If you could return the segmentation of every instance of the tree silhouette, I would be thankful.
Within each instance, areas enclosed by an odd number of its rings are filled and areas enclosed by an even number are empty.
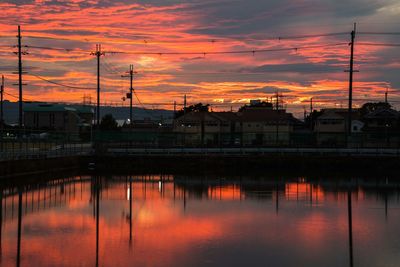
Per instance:
[[[363,104],[363,105],[360,110],[360,111],[362,115],[366,115],[367,114],[375,111],[381,109],[390,109],[391,107],[391,105],[389,103],[385,102],[371,102]]]
[[[197,103],[199,104],[192,105],[188,107],[184,108],[180,110],[175,113],[175,118],[178,118],[184,115],[185,114],[192,112],[208,112],[209,110],[209,104],[204,105],[201,103]]]
[[[239,108],[239,112],[241,112],[250,109],[264,108],[268,108],[272,109],[273,107],[272,103],[267,102],[263,101],[261,102],[248,105],[245,105]]]
[[[118,125],[115,119],[112,115],[113,114],[105,114],[107,115],[103,116],[100,125],[100,129],[103,130],[114,130],[118,128]]]

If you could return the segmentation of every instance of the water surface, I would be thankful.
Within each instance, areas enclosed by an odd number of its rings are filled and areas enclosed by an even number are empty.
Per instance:
[[[400,244],[399,181],[386,179],[339,179],[335,178],[313,179],[301,178],[197,177],[164,175],[138,176],[133,175],[105,177],[77,176],[23,187],[2,187],[0,266],[7,266],[209,266],[400,266]]]

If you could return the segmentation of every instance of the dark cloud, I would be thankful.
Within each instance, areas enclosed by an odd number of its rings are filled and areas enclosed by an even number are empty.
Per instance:
[[[242,93],[253,93],[268,94],[272,94],[278,92],[283,93],[287,93],[292,92],[294,91],[286,88],[281,88],[272,86],[268,86],[266,87],[249,89],[245,89],[240,91]]]
[[[317,26],[319,22],[334,24],[342,24],[347,22],[350,27],[354,20],[376,13],[381,8],[395,2],[392,0],[383,0],[379,1],[371,0],[354,0],[350,1],[346,0],[310,0],[302,1],[280,0],[258,1],[260,0],[248,0],[246,1],[234,1],[230,4],[216,2],[204,7],[204,10],[198,10],[203,16],[205,26],[201,28],[191,30],[192,33],[203,33],[219,35],[233,35],[243,33],[274,33],[279,29],[287,27],[285,30],[289,32],[296,32],[295,24],[302,25],[308,24],[310,27]]]
[[[317,73],[327,73],[343,71],[343,68],[337,66],[333,66],[326,64],[304,63],[295,63],[291,64],[268,65],[264,65],[252,68],[244,68],[239,71],[242,72],[263,72],[267,73],[270,72],[277,72],[281,73],[286,72],[293,73],[304,73],[308,74]]]

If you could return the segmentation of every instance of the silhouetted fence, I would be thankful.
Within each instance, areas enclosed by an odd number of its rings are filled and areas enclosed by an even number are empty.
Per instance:
[[[113,131],[94,130],[84,135],[60,131],[50,131],[3,129],[0,140],[0,160],[5,160],[70,156],[77,155],[89,155],[95,152],[101,154],[114,149],[141,149],[198,148],[325,148],[353,148],[396,149],[400,148],[400,132],[381,132],[353,133],[349,138],[343,133],[317,133],[309,131],[277,132],[218,133],[174,132],[170,129],[141,130],[129,129],[121,129]]]

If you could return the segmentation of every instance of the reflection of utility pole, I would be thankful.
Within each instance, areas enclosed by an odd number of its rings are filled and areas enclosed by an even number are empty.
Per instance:
[[[2,228],[3,216],[2,218],[3,210],[3,190],[1,187],[0,192],[0,261],[1,263],[2,253]]]
[[[132,241],[132,200],[133,202],[132,197],[132,178],[130,175],[129,180],[130,178],[129,183],[129,226],[130,230],[129,235],[129,244],[131,247]]]
[[[96,267],[99,266],[99,206],[100,202],[99,198],[100,192],[100,183],[99,179],[101,179],[97,176],[95,179],[96,186],[95,184],[96,190],[95,188],[96,192]]]
[[[385,206],[385,221],[387,221],[388,217],[388,195],[386,191],[385,192],[384,198]]]
[[[277,215],[279,211],[279,191],[278,182],[276,182],[276,196],[275,196],[276,198],[275,209]]]
[[[353,267],[353,244],[352,225],[352,202],[351,195],[351,191],[349,188],[348,193],[348,220],[349,238],[349,255],[350,267]]]
[[[20,189],[18,189],[18,227],[17,246],[17,258],[16,263],[17,267],[21,266],[20,265],[20,254],[21,244],[21,233],[22,215],[22,190]]]

